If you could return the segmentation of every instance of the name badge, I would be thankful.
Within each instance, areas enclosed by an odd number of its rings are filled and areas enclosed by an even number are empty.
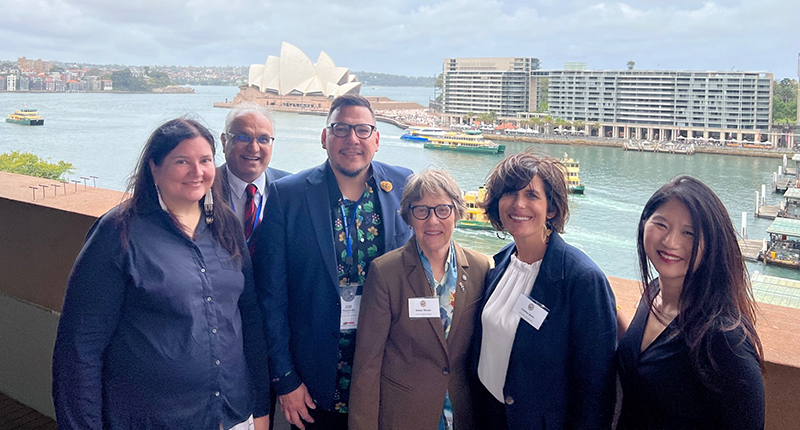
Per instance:
[[[361,294],[359,294],[360,285],[354,283],[351,283],[340,286],[340,305],[341,310],[340,317],[340,330],[350,330],[357,329],[360,306],[361,298]]]
[[[413,319],[422,318],[440,318],[439,303],[438,298],[434,297],[425,297],[423,298],[409,298],[409,318]]]
[[[536,329],[539,330],[549,311],[545,306],[525,295],[521,294],[514,305],[514,310],[520,317],[522,319]]]

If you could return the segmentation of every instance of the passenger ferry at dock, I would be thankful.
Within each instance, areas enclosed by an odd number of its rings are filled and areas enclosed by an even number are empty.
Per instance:
[[[436,149],[477,153],[486,153],[493,154],[504,153],[506,146],[497,144],[490,140],[484,138],[480,135],[457,134],[453,135],[447,134],[440,137],[431,136],[424,144],[424,148],[431,149]]]
[[[440,137],[445,136],[446,133],[444,129],[433,127],[424,127],[412,126],[407,129],[400,137],[401,139],[423,141],[428,141],[430,136],[436,137]]]
[[[6,118],[6,122],[27,125],[35,126],[44,124],[44,119],[38,115],[38,111],[35,109],[24,108],[20,110],[16,110]]]

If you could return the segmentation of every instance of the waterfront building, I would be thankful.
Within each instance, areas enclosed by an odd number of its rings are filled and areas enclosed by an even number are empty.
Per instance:
[[[8,75],[6,78],[6,90],[10,92],[11,91],[16,91],[17,83],[17,75]]]
[[[5,90],[6,90],[6,80],[5,76],[0,75],[0,91]]]
[[[529,112],[535,110],[537,97],[536,88],[531,86],[531,72],[540,68],[539,58],[521,57],[508,57],[504,58],[445,58],[443,64],[443,78],[442,101],[444,117],[447,121],[460,123],[466,114],[494,112],[500,117],[513,117],[519,112]]]
[[[541,87],[547,85],[549,114],[555,118],[570,121],[583,121],[588,128],[595,124],[600,136],[649,140],[703,139],[713,141],[764,142],[769,140],[776,145],[781,137],[770,135],[772,116],[773,74],[762,72],[635,70],[552,70],[532,72],[534,85]]]

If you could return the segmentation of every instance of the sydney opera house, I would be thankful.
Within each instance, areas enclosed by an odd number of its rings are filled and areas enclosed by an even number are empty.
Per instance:
[[[337,67],[329,55],[322,50],[315,65],[299,48],[286,42],[282,42],[280,57],[269,56],[265,65],[258,64],[250,65],[248,86],[259,88],[260,92],[276,94],[282,96],[315,96],[334,97],[348,93],[355,94],[360,93],[361,83],[357,81],[355,74],[351,76],[347,67]]]
[[[240,86],[240,93],[236,95],[232,103],[215,103],[215,106],[226,107],[242,102],[252,102],[279,110],[301,110],[326,111],[335,97],[346,94],[360,94],[361,84],[355,75],[350,74],[349,68],[337,66],[329,55],[323,51],[319,55],[317,62],[313,63],[305,53],[297,47],[284,41],[281,47],[280,57],[269,55],[265,64],[252,64],[249,69],[248,86]],[[375,110],[410,109],[424,109],[416,103],[394,101],[385,97],[373,97],[368,97]]]

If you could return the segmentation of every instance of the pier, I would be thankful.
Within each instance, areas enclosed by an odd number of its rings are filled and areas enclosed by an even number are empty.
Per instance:
[[[761,253],[764,248],[764,241],[760,239],[739,239],[738,243],[741,251],[745,260],[750,261],[759,261],[759,257]]]

